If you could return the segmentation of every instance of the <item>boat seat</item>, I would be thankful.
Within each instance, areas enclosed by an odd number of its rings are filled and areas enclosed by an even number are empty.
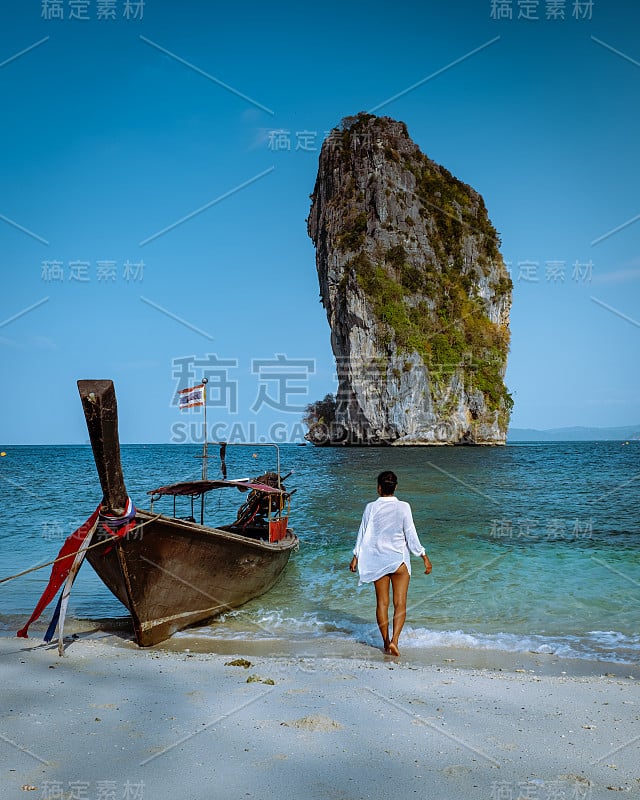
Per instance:
[[[269,535],[267,528],[255,526],[249,526],[245,527],[232,525],[221,526],[221,529],[249,538],[268,541]]]

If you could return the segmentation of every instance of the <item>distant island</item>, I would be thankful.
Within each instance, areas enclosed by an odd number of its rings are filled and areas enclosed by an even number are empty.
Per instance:
[[[508,428],[507,443],[534,441],[640,441],[640,424],[636,425],[615,427],[582,427],[578,426],[540,430],[529,428]]]
[[[346,119],[323,141],[307,230],[315,245],[320,294],[329,323],[338,381],[337,392],[307,406],[307,439],[317,445],[504,445],[513,401],[504,381],[510,337],[509,318],[513,285],[499,250],[500,240],[479,193],[426,156],[410,138],[404,122],[362,113]]]

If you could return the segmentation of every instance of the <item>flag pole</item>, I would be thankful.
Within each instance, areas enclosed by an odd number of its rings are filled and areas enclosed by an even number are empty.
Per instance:
[[[203,388],[204,410],[204,437],[203,452],[202,475],[202,480],[207,480],[207,448],[208,440],[207,417],[206,394],[206,385],[209,381],[205,376],[202,380]]]
[[[207,479],[207,470],[208,458],[207,454],[208,434],[207,430],[206,403],[206,385],[209,381],[205,376],[202,380],[203,388],[204,412],[204,438],[202,464],[202,479],[203,481]],[[202,491],[201,496],[201,516],[200,525],[204,524],[205,491]]]

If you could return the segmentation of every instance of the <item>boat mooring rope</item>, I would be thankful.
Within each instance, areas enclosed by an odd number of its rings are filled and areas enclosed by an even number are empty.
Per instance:
[[[33,572],[52,565],[71,557],[68,553],[67,555],[28,569],[13,575],[5,577],[0,579],[0,584],[22,577]],[[152,518],[136,526],[130,532],[132,539],[134,533],[150,523],[155,521],[163,515],[157,514]],[[86,551],[105,545],[109,540],[105,540],[93,544],[87,547]],[[116,534],[111,534],[111,539],[122,539]]]

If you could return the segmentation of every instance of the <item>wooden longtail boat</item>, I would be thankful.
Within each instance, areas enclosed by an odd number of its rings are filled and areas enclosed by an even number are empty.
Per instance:
[[[137,643],[144,647],[159,643],[178,631],[237,607],[267,592],[280,577],[299,541],[287,525],[290,494],[283,485],[278,466],[276,473],[268,473],[255,480],[206,480],[207,443],[204,444],[203,480],[175,484],[151,490],[151,510],[135,510],[135,528],[122,537],[114,537],[100,524],[93,537],[93,545],[104,539],[104,546],[90,547],[85,557],[107,587],[127,608],[132,616]],[[105,519],[125,517],[129,501],[121,467],[115,390],[111,380],[80,380],[78,384],[95,461],[103,493],[102,510]],[[204,525],[204,495],[210,491],[223,489],[241,491],[248,494],[234,522],[218,527]],[[197,523],[192,514],[186,518],[175,517],[175,497],[188,497],[201,500],[201,519]],[[153,503],[163,497],[174,497],[174,516],[155,513]],[[226,445],[222,442],[221,453],[223,464]]]

